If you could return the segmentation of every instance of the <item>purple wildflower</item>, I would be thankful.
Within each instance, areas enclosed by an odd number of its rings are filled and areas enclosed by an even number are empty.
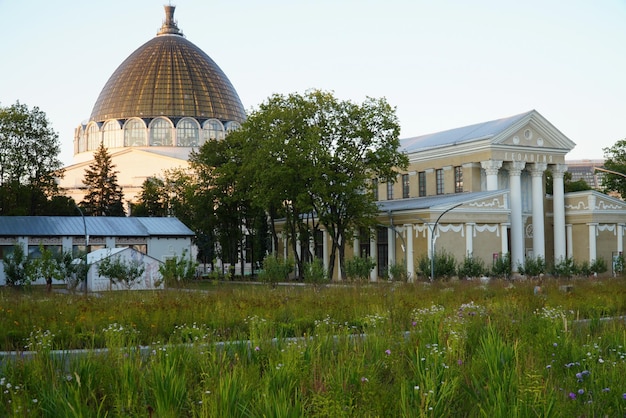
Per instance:
[[[578,392],[579,395],[583,395],[585,393],[584,389],[579,389]]]
[[[256,346],[254,350],[258,352],[259,350],[260,352],[260,347],[258,346]]]
[[[576,399],[576,394],[572,392],[569,393],[569,398],[573,400]]]
[[[457,363],[460,367],[463,363],[464,362],[460,359],[459,360],[458,358]]]
[[[386,350],[385,351],[386,356],[387,355],[391,355],[391,351],[392,350],[388,349]]]
[[[626,394],[625,392],[622,396],[622,398],[626,400]]]
[[[368,378],[363,376],[362,378],[361,376],[361,382],[362,382],[364,383],[369,381]]]

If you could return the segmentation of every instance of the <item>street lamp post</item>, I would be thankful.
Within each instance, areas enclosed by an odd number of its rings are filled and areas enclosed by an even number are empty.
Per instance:
[[[430,266],[430,281],[432,282],[434,281],[435,267],[435,232],[438,224],[441,218],[448,212],[462,205],[462,202],[447,209],[440,214],[432,226],[423,219],[418,217],[418,219],[422,220],[425,224],[430,230],[431,234],[430,235],[430,247],[431,251]]]
[[[87,292],[87,258],[89,242],[89,236],[87,231],[86,220],[83,212],[78,205],[75,204],[75,206],[81,215],[83,223],[85,239],[85,245],[84,266],[84,270],[83,272],[85,275],[84,279],[85,293]]]

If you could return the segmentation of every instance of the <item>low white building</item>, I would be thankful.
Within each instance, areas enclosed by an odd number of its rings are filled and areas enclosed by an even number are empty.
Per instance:
[[[160,289],[164,288],[162,275],[159,270],[159,266],[163,263],[152,256],[147,255],[129,247],[123,247],[121,248],[108,248],[97,250],[87,254],[87,261],[89,268],[87,275],[87,291],[92,292],[97,291],[120,290],[137,290]],[[102,263],[106,259],[110,259],[114,262],[119,262],[126,265],[130,265],[136,262],[143,270],[142,275],[135,280],[127,282],[117,282],[99,274],[99,269]]]
[[[16,244],[22,245],[26,253],[33,258],[38,256],[40,245],[54,252],[69,252],[75,255],[102,249],[113,249],[123,247],[128,247],[162,262],[170,258],[186,255],[195,260],[197,251],[192,243],[194,232],[175,217],[72,217],[50,216],[0,216],[0,285],[6,284],[3,259],[12,252]],[[44,284],[45,280],[39,279],[35,284]]]

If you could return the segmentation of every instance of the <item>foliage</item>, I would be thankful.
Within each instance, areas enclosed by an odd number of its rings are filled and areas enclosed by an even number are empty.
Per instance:
[[[604,273],[608,271],[608,269],[606,261],[601,257],[596,258],[598,259],[593,260],[590,266],[590,271],[595,274],[598,275]]]
[[[361,257],[357,256],[345,261],[345,274],[348,280],[356,280],[367,281],[369,280],[371,271],[376,267],[376,263],[372,257]]]
[[[493,263],[491,270],[491,274],[496,277],[499,277],[507,279],[511,276],[511,262],[509,253],[504,254],[500,253]]]
[[[149,177],[143,182],[141,191],[138,197],[138,201],[132,208],[132,215],[134,216],[163,217],[168,215],[168,208],[169,204],[167,191],[165,189],[165,183],[162,179],[155,177]]]
[[[159,270],[166,285],[166,286],[170,286],[174,285],[178,286],[195,278],[197,270],[198,263],[192,260],[190,256],[187,256],[187,250],[183,250],[183,254],[179,257],[175,256],[167,259],[164,263],[159,266]]]
[[[117,182],[117,177],[118,171],[114,170],[115,166],[112,162],[111,156],[102,142],[94,154],[94,160],[85,171],[84,183],[87,189],[87,192],[81,204],[84,209],[86,215],[93,216],[125,216],[125,211],[123,201],[123,193],[121,188]]]
[[[324,267],[323,262],[320,258],[316,258],[312,261],[304,264],[304,272],[303,277],[305,282],[317,285],[324,283],[328,281],[328,277],[326,269]]]
[[[5,256],[3,260],[5,277],[7,285],[12,286],[22,286],[30,284],[30,275],[29,270],[32,270],[32,264],[25,253],[23,246],[20,244],[15,244],[11,253]]]
[[[455,256],[443,250],[441,251],[436,251],[434,259],[434,279],[450,278],[456,275],[457,269],[457,264]],[[417,272],[419,276],[431,279],[431,259],[424,254],[417,261]]]
[[[563,175],[563,187],[565,193],[574,192],[580,191],[591,190],[591,188],[586,181],[582,178],[576,181],[572,181],[572,173],[567,171]],[[549,170],[545,170],[546,186],[546,193],[552,196],[553,192],[553,173]]]
[[[616,142],[613,146],[604,148],[603,149],[605,159],[603,168],[618,173],[626,174],[626,139],[623,139]],[[606,193],[614,192],[623,197],[626,196],[626,180],[625,176],[602,171],[602,185]]]
[[[518,264],[518,270],[519,274],[525,275],[531,277],[539,277],[540,275],[545,273],[547,268],[544,258],[540,257],[525,257],[524,264]]]
[[[118,255],[114,255],[103,258],[98,265],[98,275],[109,278],[112,284],[123,284],[127,289],[131,289],[134,284],[141,278],[145,270],[145,266],[138,260],[134,259],[129,261],[125,261]]]
[[[67,215],[69,207],[60,205],[60,201],[72,199],[59,196],[55,178],[63,175],[61,162],[59,158],[60,146],[58,135],[52,128],[44,112],[37,107],[30,109],[25,105],[18,102],[8,107],[0,107],[0,215],[49,215],[54,214]]]
[[[580,267],[575,261],[572,257],[567,257],[561,259],[555,263],[552,269],[551,273],[556,277],[560,277],[569,278],[578,275],[580,272]]]
[[[292,258],[284,259],[273,254],[269,254],[264,258],[262,270],[259,273],[259,279],[264,282],[275,284],[279,282],[288,280],[289,274],[293,272],[294,268],[294,262]]]
[[[464,278],[475,278],[480,277],[485,274],[486,270],[484,261],[482,259],[473,257],[471,254],[465,257],[462,263],[458,268],[458,276]]]
[[[99,297],[53,294],[16,294],[9,289],[0,289],[3,313],[0,319],[0,341],[19,352],[17,358],[5,357],[0,366],[0,416],[8,416],[294,416],[378,416],[611,417],[623,415],[626,386],[623,377],[626,372],[623,323],[617,317],[626,313],[626,289],[622,279],[578,281],[570,293],[559,292],[559,282],[546,282],[544,298],[533,297],[533,283],[492,280],[488,285],[464,281],[419,286],[383,283],[379,286],[329,286],[313,291],[307,285],[271,289],[255,286],[210,286],[206,291],[136,292],[107,292]],[[74,352],[54,352],[77,347],[88,349]]]
[[[389,276],[389,280],[396,282],[408,282],[409,276],[406,268],[406,264],[403,261],[399,263],[392,263],[388,266]]]

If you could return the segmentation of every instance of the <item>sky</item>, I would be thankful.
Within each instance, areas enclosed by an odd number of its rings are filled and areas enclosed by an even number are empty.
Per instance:
[[[72,163],[74,129],[88,119],[99,93],[116,68],[135,50],[155,36],[164,19],[163,4],[176,5],[175,19],[186,38],[206,52],[223,69],[238,93],[246,110],[253,110],[273,94],[303,93],[311,88],[332,91],[339,99],[361,102],[367,97],[385,97],[395,109],[401,125],[401,139],[515,115],[535,109],[577,145],[566,159],[602,159],[603,149],[626,137],[626,0],[302,0],[133,0],[84,1],[0,0],[0,105],[7,106],[18,102],[44,110],[61,141],[61,160],[68,165]]]

